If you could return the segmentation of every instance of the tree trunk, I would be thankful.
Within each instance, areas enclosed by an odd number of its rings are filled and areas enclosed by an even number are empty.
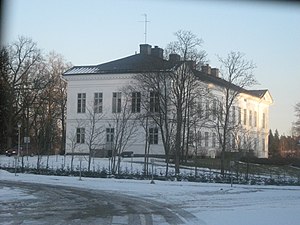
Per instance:
[[[182,112],[181,107],[179,107],[181,104],[179,101],[177,112],[177,117],[176,126],[177,124],[176,130],[175,153],[175,173],[177,177],[180,172],[180,155],[182,146],[181,145],[181,140],[182,122]]]

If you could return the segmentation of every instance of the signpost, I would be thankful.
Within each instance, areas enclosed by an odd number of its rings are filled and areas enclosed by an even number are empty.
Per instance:
[[[29,154],[28,149],[28,145],[30,142],[30,137],[24,137],[24,142],[26,145],[27,161],[28,161],[28,156]]]
[[[150,183],[153,184],[155,184],[153,174],[153,172],[154,160],[152,157],[151,161],[152,167],[152,178]]]
[[[232,174],[233,170],[234,165],[235,167],[235,162],[234,161],[230,161],[230,175],[231,187],[233,187],[233,176]]]
[[[81,181],[82,180],[81,176],[82,164],[83,156],[79,156],[79,163],[80,161],[79,168],[79,180]]]

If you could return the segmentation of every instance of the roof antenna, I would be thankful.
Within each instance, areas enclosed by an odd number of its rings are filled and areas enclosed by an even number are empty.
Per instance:
[[[147,41],[147,23],[151,22],[147,20],[147,14],[145,13],[146,14],[141,14],[145,17],[144,21],[140,21],[140,22],[144,22],[145,25],[144,26],[145,31],[144,29],[145,43],[146,45]]]

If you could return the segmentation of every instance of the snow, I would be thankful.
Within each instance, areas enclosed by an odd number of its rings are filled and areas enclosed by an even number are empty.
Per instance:
[[[292,186],[271,186],[235,185],[232,187],[228,184],[200,183],[169,181],[155,181],[155,184],[150,184],[150,180],[129,180],[101,178],[84,178],[80,181],[78,177],[45,176],[41,175],[25,174],[18,174],[18,176],[0,169],[0,181],[17,181],[24,182],[39,183],[82,188],[86,189],[116,191],[132,196],[138,197],[145,200],[149,199],[176,206],[193,214],[200,220],[197,224],[216,225],[298,225],[300,220],[300,187]],[[28,196],[20,190],[12,188],[4,188],[0,190],[0,203],[3,204],[11,198],[34,198],[34,196]],[[5,158],[1,157],[1,164],[8,163],[14,158]],[[52,160],[53,166],[60,166],[61,161]],[[137,169],[138,165],[133,168]],[[130,169],[130,161],[128,163]]]

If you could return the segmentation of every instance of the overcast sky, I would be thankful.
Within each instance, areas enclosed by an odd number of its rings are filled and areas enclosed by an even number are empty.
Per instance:
[[[4,43],[10,43],[16,40],[19,35],[31,37],[45,53],[53,50],[63,55],[65,59],[75,65],[85,65],[98,64],[131,55],[139,51],[139,44],[144,43],[144,31],[143,14],[147,14],[149,22],[147,36],[147,44],[157,45],[163,48],[171,41],[175,41],[174,32],[181,30],[190,30],[204,41],[202,48],[207,52],[210,63],[213,67],[220,67],[217,55],[225,57],[230,51],[239,51],[245,53],[247,58],[256,64],[255,76],[260,84],[253,89],[269,89],[274,100],[274,104],[270,109],[270,126],[272,130],[278,129],[280,134],[290,134],[290,129],[294,120],[294,105],[300,101],[300,3],[258,2],[221,1],[137,0],[110,0],[106,1],[98,0],[25,0],[10,0],[4,2],[3,31],[2,39]]]

